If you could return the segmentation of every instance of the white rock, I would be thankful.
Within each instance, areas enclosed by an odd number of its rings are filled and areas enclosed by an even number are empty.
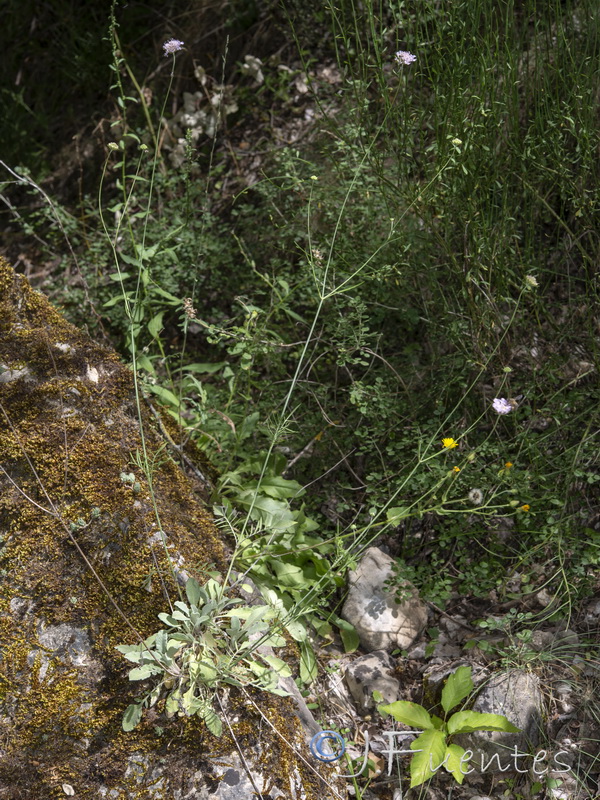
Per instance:
[[[374,708],[377,704],[373,697],[373,692],[377,691],[382,695],[384,703],[393,703],[398,699],[399,689],[399,681],[392,675],[393,665],[391,658],[386,651],[380,650],[357,658],[348,666],[345,672],[346,683],[361,713],[367,713]]]
[[[356,628],[362,647],[369,652],[380,650],[407,649],[413,644],[424,628],[427,622],[427,610],[425,604],[420,601],[413,586],[406,582],[403,587],[408,596],[402,603],[396,603],[395,590],[397,584],[390,589],[385,587],[385,583],[392,575],[393,559],[374,546],[366,550],[356,570],[349,573],[349,592],[343,608],[341,616]]]

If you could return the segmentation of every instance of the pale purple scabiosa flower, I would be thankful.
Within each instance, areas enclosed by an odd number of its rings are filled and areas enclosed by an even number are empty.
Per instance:
[[[185,43],[176,39],[171,39],[163,44],[163,49],[166,56],[174,54],[182,49]]]
[[[513,406],[510,401],[504,398],[494,398],[492,405],[493,409],[499,414],[504,415],[509,413],[513,410]]]
[[[395,60],[398,65],[409,65],[415,61],[416,61],[416,56],[409,52],[400,50],[395,53]]]

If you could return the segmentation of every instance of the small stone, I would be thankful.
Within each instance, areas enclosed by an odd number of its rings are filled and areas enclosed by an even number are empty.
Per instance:
[[[537,675],[519,670],[496,673],[482,689],[473,706],[473,711],[503,715],[514,725],[520,729],[520,733],[478,731],[456,737],[456,743],[475,752],[470,765],[477,769],[483,757],[486,762],[494,756],[498,756],[487,769],[488,772],[499,771],[498,761],[505,765],[507,761],[506,754],[512,752],[515,745],[520,753],[526,753],[539,742],[542,728],[542,696]]]
[[[396,603],[395,587],[386,588],[386,583],[393,575],[394,560],[378,548],[372,547],[366,550],[356,570],[349,573],[349,591],[341,616],[354,625],[364,649],[370,652],[381,650],[407,649],[415,642],[427,623],[427,608],[419,599],[415,588],[406,582],[403,587],[407,597],[402,603]]]
[[[399,691],[399,681],[391,675],[394,666],[390,657],[386,651],[381,650],[356,658],[348,667],[345,672],[346,682],[360,712],[364,714],[376,707],[377,703],[372,695],[376,691],[382,695],[384,703],[393,703],[398,699]]]

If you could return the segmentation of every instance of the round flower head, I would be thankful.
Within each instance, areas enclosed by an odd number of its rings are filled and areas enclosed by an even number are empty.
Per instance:
[[[184,46],[184,42],[176,39],[171,39],[163,44],[163,49],[166,56],[173,54],[181,50]]]
[[[513,406],[507,399],[503,398],[494,398],[492,405],[493,409],[499,414],[504,415],[509,413],[513,410]]]
[[[395,55],[395,60],[398,65],[409,65],[415,61],[417,56],[407,51],[398,50]]]
[[[468,495],[468,499],[471,504],[475,506],[481,505],[484,498],[483,493],[479,488],[474,488],[469,491]]]

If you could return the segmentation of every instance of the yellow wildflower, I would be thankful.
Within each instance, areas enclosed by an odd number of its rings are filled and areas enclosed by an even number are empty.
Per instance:
[[[458,466],[454,466],[452,469],[452,470],[454,473],[458,473],[460,472],[460,468]]]
[[[513,467],[513,463],[509,461],[507,461],[504,466],[507,470]]]
[[[529,504],[525,504],[520,507],[520,510],[524,512],[528,512],[530,510],[530,506]]]
[[[452,449],[458,446],[458,442],[453,439],[454,438],[449,437],[447,438],[442,439],[442,444],[444,448],[448,449]]]

